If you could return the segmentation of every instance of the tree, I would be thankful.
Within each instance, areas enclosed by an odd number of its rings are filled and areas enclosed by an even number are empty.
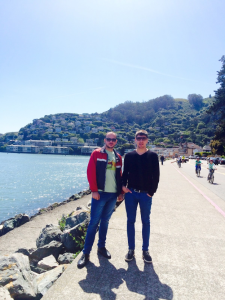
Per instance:
[[[197,110],[201,108],[203,104],[203,97],[201,95],[193,94],[189,94],[188,97],[189,102],[191,105],[192,106],[196,109],[197,109]]]
[[[212,143],[211,141],[212,146],[214,149],[218,154],[224,152],[225,152],[225,99],[225,56],[223,55],[219,61],[223,62],[222,63],[222,67],[220,71],[216,73],[218,73],[217,81],[220,85],[220,87],[215,92],[215,100],[212,105],[208,110],[207,112],[216,116],[216,120],[214,121],[218,124]]]

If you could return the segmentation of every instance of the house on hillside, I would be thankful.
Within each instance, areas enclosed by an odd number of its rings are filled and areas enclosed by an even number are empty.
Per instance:
[[[211,147],[209,145],[205,145],[203,148],[203,151],[206,152],[211,152]]]

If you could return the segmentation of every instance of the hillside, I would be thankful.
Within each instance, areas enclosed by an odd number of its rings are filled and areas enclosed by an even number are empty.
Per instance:
[[[10,133],[0,136],[1,146],[13,139],[27,140],[29,139],[50,140],[57,142],[61,140],[68,141],[72,138],[76,138],[81,142],[92,139],[102,146],[105,133],[110,130],[116,131],[118,135],[118,146],[131,142],[134,138],[135,131],[142,128],[148,131],[151,142],[155,144],[163,142],[166,144],[176,144],[180,142],[188,141],[196,143],[202,146],[209,143],[214,134],[216,126],[213,117],[206,113],[206,109],[212,104],[213,98],[208,98],[204,99],[197,108],[186,99],[175,99],[170,96],[166,95],[146,102],[135,102],[127,101],[101,114],[87,114],[79,115],[75,113],[64,113],[52,115],[47,115],[42,118],[36,120],[20,129],[18,133]]]

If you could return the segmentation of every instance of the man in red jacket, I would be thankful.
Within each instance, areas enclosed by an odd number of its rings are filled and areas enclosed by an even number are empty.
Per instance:
[[[89,256],[94,242],[96,231],[100,221],[98,248],[98,253],[109,259],[112,257],[109,252],[105,247],[106,238],[109,220],[113,212],[118,197],[119,202],[123,200],[122,189],[122,158],[114,149],[117,142],[117,138],[116,134],[112,132],[108,132],[104,140],[105,144],[103,148],[96,149],[92,153],[88,164],[87,175],[91,191],[92,191],[91,216],[84,245],[83,254],[77,264],[78,268],[83,268],[89,260]]]

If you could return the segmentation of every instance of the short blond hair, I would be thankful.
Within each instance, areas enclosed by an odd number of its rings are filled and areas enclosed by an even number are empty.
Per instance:
[[[146,136],[148,139],[148,132],[145,130],[138,130],[135,135],[135,139],[138,135],[142,136]]]

